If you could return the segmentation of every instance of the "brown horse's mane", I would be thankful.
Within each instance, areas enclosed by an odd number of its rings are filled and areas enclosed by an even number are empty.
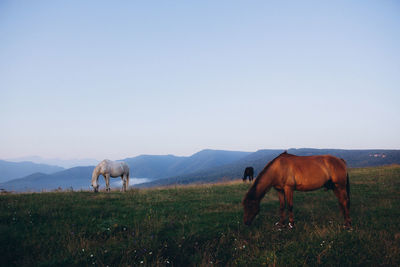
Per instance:
[[[252,186],[248,192],[245,197],[245,199],[249,199],[254,200],[256,199],[256,189],[259,182],[260,178],[261,177],[265,174],[275,161],[277,159],[282,156],[288,155],[292,155],[288,153],[287,153],[286,149],[285,151],[276,157],[267,164],[264,168],[257,176]]]

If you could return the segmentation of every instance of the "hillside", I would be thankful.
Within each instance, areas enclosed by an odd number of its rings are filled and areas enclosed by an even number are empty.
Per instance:
[[[125,194],[118,192],[105,193],[77,192],[29,194],[0,194],[0,262],[5,266],[176,266],[318,266],[400,266],[400,233],[398,228],[400,199],[400,166],[355,169],[350,170],[351,191],[351,215],[353,223],[353,232],[342,229],[343,220],[335,197],[332,191],[294,192],[294,206],[296,225],[295,229],[278,231],[273,225],[278,219],[278,198],[275,190],[271,190],[262,201],[260,213],[249,228],[242,223],[243,210],[241,200],[251,184],[239,181],[215,185],[205,185],[156,189],[132,190]]]
[[[128,164],[130,168],[132,175],[137,177],[160,178],[165,177],[166,172],[170,173],[169,170],[171,166],[175,165],[184,160],[184,157],[179,157],[172,155],[142,155],[132,158],[128,158],[121,160]]]
[[[186,173],[192,173],[197,171],[231,163],[251,154],[250,152],[215,150],[206,149],[196,153],[188,157],[179,157],[172,155],[143,155],[136,157],[123,159],[123,161],[127,162],[131,169],[134,176],[136,177],[157,178],[157,179],[169,177]]]
[[[31,162],[11,162],[0,160],[0,183],[10,180],[27,176],[28,175],[39,172],[47,174],[54,173],[59,171],[64,170],[64,168],[57,166],[43,164],[39,164]]]

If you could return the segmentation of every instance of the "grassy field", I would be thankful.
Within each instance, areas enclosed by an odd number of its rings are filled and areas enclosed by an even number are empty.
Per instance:
[[[260,213],[249,228],[242,223],[243,210],[240,202],[250,185],[237,182],[222,184],[140,190],[132,190],[125,194],[118,192],[96,194],[89,192],[67,192],[24,194],[6,194],[0,196],[0,241],[1,245],[0,266],[63,266],[68,265],[95,266],[264,266],[334,265],[346,266],[400,266],[400,166],[352,169],[350,173],[351,189],[351,213],[354,231],[342,230],[342,217],[332,191],[296,192],[294,202],[296,229],[279,231],[272,226],[278,219],[278,201],[276,192],[272,190],[263,200]]]

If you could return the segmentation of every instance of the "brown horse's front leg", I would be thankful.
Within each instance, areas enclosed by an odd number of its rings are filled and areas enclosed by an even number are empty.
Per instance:
[[[293,205],[293,189],[289,187],[285,187],[284,191],[285,193],[287,204],[288,211],[289,215],[289,225],[288,223],[289,228],[293,228],[294,226],[294,222]]]
[[[285,195],[283,190],[277,190],[278,192],[280,206],[279,204],[280,221],[276,223],[277,227],[278,225],[279,227],[284,226],[285,222]]]

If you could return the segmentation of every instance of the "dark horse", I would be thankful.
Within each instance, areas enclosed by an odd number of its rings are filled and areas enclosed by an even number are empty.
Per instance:
[[[254,176],[254,171],[253,167],[246,167],[244,173],[243,177],[243,181],[247,181],[246,180],[248,177],[249,181],[252,181]]]
[[[330,155],[310,156],[297,156],[289,154],[285,151],[267,164],[261,173],[259,173],[255,181],[243,199],[244,213],[244,223],[249,226],[260,210],[260,201],[272,186],[277,190],[279,196],[280,206],[280,219],[277,225],[284,226],[285,218],[285,199],[286,199],[289,216],[289,228],[294,227],[293,206],[293,190],[304,191],[310,191],[325,187],[327,191],[331,188],[338,199],[341,210],[345,220],[345,228],[351,228],[351,220],[349,215],[350,201],[350,188],[348,175],[345,161],[336,157]]]

